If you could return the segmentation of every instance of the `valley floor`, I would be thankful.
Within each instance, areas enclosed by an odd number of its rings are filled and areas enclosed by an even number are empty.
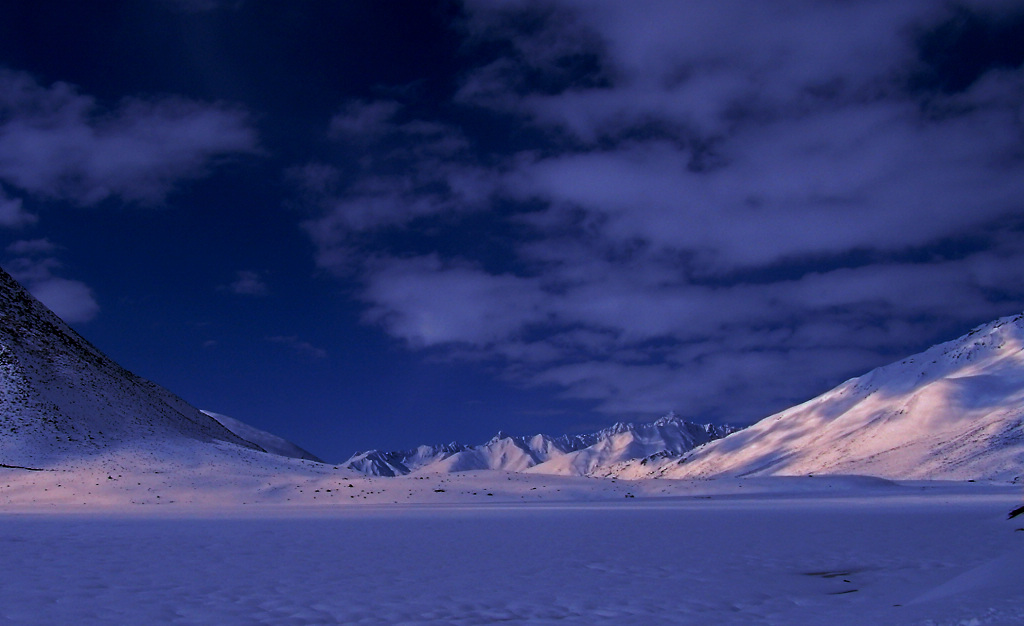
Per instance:
[[[469,496],[450,502],[345,506],[165,506],[40,510],[0,507],[0,624],[212,623],[229,624],[569,623],[574,624],[1024,624],[1024,519],[1006,520],[1007,512],[1022,503],[1020,486],[969,484],[896,484],[870,479],[811,479],[708,482],[679,496],[619,498],[472,502]],[[667,488],[656,484],[630,487],[635,493]],[[480,476],[466,476],[468,494]]]

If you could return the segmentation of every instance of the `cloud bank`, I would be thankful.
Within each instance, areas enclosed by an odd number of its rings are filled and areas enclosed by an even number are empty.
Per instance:
[[[19,229],[36,224],[40,217],[26,208],[26,200],[59,201],[87,208],[111,199],[134,205],[159,205],[183,181],[201,178],[221,160],[258,151],[256,135],[245,112],[225,105],[202,103],[174,97],[151,99],[130,98],[108,107],[64,82],[42,85],[28,74],[0,68],[0,227]],[[83,282],[60,277],[52,273],[61,265],[51,253],[55,247],[42,240],[22,240],[11,245],[7,252],[18,255],[9,262],[12,275],[26,286],[40,300],[70,324],[91,321],[100,310],[91,288]],[[258,285],[241,277],[233,288],[256,290]],[[52,247],[42,251],[40,241]]]
[[[149,100],[128,98],[113,107],[105,106],[65,82],[43,86],[28,74],[0,69],[0,180],[9,188],[39,198],[64,200],[86,207],[110,198],[138,204],[159,204],[180,181],[202,177],[219,158],[257,151],[257,139],[245,113],[226,105],[202,103],[174,97]]]
[[[316,213],[305,224],[323,267],[360,282],[368,322],[437,357],[491,362],[517,384],[551,386],[617,416],[676,410],[696,417],[744,422],[804,399],[847,377],[964,330],[966,326],[1024,308],[1024,16],[1015,3],[853,2],[829,3],[560,1],[493,3],[472,0],[460,27],[473,58],[448,106],[460,116],[428,117],[395,100],[346,103],[328,126],[331,139],[353,150],[351,157],[297,168],[292,174]]]

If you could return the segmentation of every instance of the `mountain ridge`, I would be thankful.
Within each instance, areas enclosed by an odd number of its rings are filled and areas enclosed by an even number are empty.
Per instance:
[[[255,444],[267,452],[281,456],[308,460],[320,463],[325,463],[322,459],[294,443],[274,434],[257,428],[246,423],[226,415],[206,410],[200,411],[210,417],[232,432],[245,440]]]
[[[393,451],[372,450],[356,453],[342,464],[345,468],[376,476],[395,476],[418,472],[443,473],[477,470],[525,471],[566,475],[586,475],[597,467],[628,458],[637,458],[658,453],[677,455],[734,431],[736,427],[694,423],[682,419],[673,412],[649,423],[621,422],[593,433],[553,436],[542,434],[527,436],[513,436],[500,431],[486,443],[477,445],[464,445],[457,442],[437,446],[422,445],[412,449]]]
[[[604,475],[625,478],[701,478],[719,476],[753,476],[849,473],[906,479],[984,479],[1020,481],[1024,464],[1024,313],[977,326],[965,335],[847,381],[810,400],[770,416],[729,437],[675,459],[642,465],[629,461],[607,470]]]
[[[248,440],[160,386],[134,374],[105,355],[30,294],[4,270],[0,269],[0,458],[4,465],[36,468],[91,459],[110,459],[120,456],[150,458],[180,454],[217,455],[219,448],[207,444],[219,443],[265,453],[264,448]]]

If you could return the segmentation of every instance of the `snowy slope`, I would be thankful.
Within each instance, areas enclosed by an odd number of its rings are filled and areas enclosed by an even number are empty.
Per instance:
[[[541,434],[527,437],[511,436],[500,432],[484,445],[466,446],[456,443],[440,446],[423,446],[407,451],[384,452],[376,450],[358,453],[344,463],[345,467],[370,475],[393,476],[414,472],[446,473],[476,470],[529,471],[537,473],[584,476],[591,474],[607,465],[658,454],[675,457],[697,446],[726,435],[734,429],[726,426],[700,425],[685,421],[672,413],[648,424],[620,423],[592,434],[554,437]]]
[[[257,445],[264,450],[272,454],[300,459],[304,459],[319,462],[324,462],[311,453],[295,444],[278,436],[254,427],[231,417],[210,411],[205,410],[201,411],[214,419],[239,437]]]
[[[0,269],[0,465],[38,468],[69,464],[78,467],[99,464],[113,467],[179,460],[184,467],[231,460],[240,467],[252,465],[251,450],[268,457],[258,445],[239,436],[168,391],[125,370],[86,341],[38,301],[7,274]]]
[[[650,476],[678,478],[736,475],[864,474],[903,479],[979,479],[1016,480],[1024,473],[1024,314],[982,325],[963,337],[846,382],[816,398],[765,419],[748,428],[692,452],[682,460],[666,460],[656,463],[626,463],[610,473],[631,478]]]

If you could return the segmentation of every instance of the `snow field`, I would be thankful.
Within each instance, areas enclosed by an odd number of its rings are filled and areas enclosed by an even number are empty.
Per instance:
[[[0,513],[0,624],[212,623],[227,624],[487,624],[497,622],[555,624],[1018,624],[1024,621],[1024,537],[1019,519],[1006,521],[1006,512],[1020,503],[1019,488],[890,486],[884,491],[852,482],[842,495],[774,487],[775,492],[735,496],[735,487],[697,497],[548,503],[377,505],[364,506],[139,507],[140,515],[96,507],[91,514]]]

